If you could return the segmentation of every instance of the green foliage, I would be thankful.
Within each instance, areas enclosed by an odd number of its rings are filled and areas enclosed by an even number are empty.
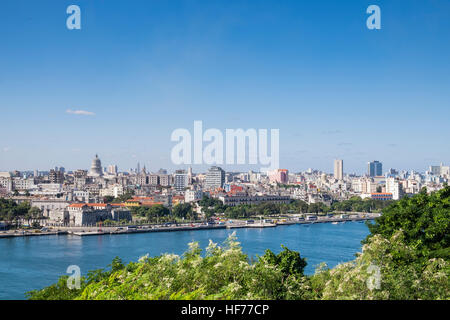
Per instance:
[[[443,259],[429,259],[423,262],[419,259],[417,251],[411,246],[405,245],[405,237],[403,232],[399,231],[388,239],[378,235],[371,237],[363,248],[363,252],[354,261],[342,264],[330,270],[322,266],[311,279],[315,299],[343,299],[347,300],[360,299],[387,299],[400,300],[433,299],[450,299],[450,263]],[[368,282],[376,283],[375,279],[379,279],[378,286],[369,287]]]
[[[404,198],[383,210],[383,214],[375,220],[374,224],[369,224],[369,229],[371,233],[370,237],[378,234],[385,238],[389,238],[399,230],[403,230],[406,244],[414,247],[421,256],[426,258],[433,257],[442,257],[448,260],[450,256],[449,253],[450,231],[450,186],[429,195],[423,189],[421,193],[410,198]]]
[[[142,217],[146,217],[149,222],[161,222],[166,221],[171,219],[166,219],[164,218],[169,218],[170,214],[170,210],[161,204],[157,204],[150,207],[145,206],[135,207],[131,207],[131,210],[132,214],[137,215]]]
[[[172,212],[175,217],[193,220],[195,220],[198,218],[196,213],[192,210],[192,206],[190,204],[186,203],[180,203],[176,205],[173,208]]]
[[[32,214],[36,212],[36,209],[39,210],[39,208],[31,209],[29,202],[23,202],[18,204],[12,200],[0,198],[0,220],[10,221],[10,222],[16,219],[21,218],[25,218],[29,213]]]
[[[227,208],[227,206],[223,205],[222,201],[218,199],[212,198],[205,196],[198,203],[198,205],[202,207],[202,211],[206,216],[208,218],[212,216],[217,213],[224,213]]]
[[[76,298],[83,290],[86,286],[86,279],[82,278],[80,282],[80,289],[68,289],[67,281],[70,277],[66,275],[60,277],[56,284],[54,284],[41,290],[35,290],[25,293],[26,297],[30,300],[72,300]]]
[[[359,197],[353,197],[348,200],[341,201],[335,202],[331,205],[331,210],[334,211],[357,212],[379,212],[390,205],[396,201],[390,200],[386,201],[374,199],[367,198],[363,200]]]
[[[127,192],[120,196],[116,198],[113,198],[115,199],[111,201],[114,203],[121,203],[133,198],[134,194],[134,191],[132,190],[128,190]]]
[[[262,257],[261,261],[263,261],[279,268],[285,279],[291,275],[295,275],[299,276],[303,275],[303,271],[307,264],[305,258],[301,258],[299,252],[289,250],[288,248],[282,245],[283,250],[277,255],[270,250],[266,249],[265,253]]]
[[[221,247],[211,241],[202,257],[202,252],[197,243],[190,243],[188,251],[182,256],[167,254],[156,257],[143,257],[136,263],[131,262],[125,267],[119,259],[115,258],[110,266],[110,271],[97,270],[89,273],[87,278],[83,278],[81,290],[68,290],[65,284],[67,277],[61,277],[57,284],[50,286],[39,291],[32,291],[27,294],[30,299],[182,299],[277,299],[300,298],[306,279],[302,274],[304,261],[299,255],[285,248],[283,252],[275,256],[275,260],[268,262],[263,256],[254,264],[250,264],[233,233]]]
[[[103,197],[103,202],[106,203],[110,203],[114,202],[115,198],[114,196],[107,196]]]

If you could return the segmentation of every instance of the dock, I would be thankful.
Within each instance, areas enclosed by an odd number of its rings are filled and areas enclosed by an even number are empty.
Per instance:
[[[57,235],[65,235],[69,233],[66,231],[49,231],[47,232],[16,232],[0,233],[0,238],[5,238],[24,237],[40,236]]]
[[[224,229],[227,227],[224,225],[202,225],[198,226],[186,226],[164,227],[143,228],[128,230],[123,230],[109,231],[107,230],[103,231],[69,232],[69,234],[80,236],[93,236],[97,235],[118,234],[134,234],[138,233],[161,232],[187,231],[205,230],[216,229]]]

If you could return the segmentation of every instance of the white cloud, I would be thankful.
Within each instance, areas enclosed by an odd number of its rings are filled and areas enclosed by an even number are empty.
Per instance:
[[[96,114],[94,113],[89,111],[81,110],[74,110],[68,109],[67,108],[66,113],[71,114],[80,115],[93,116]]]
[[[11,149],[8,147],[3,147],[2,150],[3,152],[7,152]]]

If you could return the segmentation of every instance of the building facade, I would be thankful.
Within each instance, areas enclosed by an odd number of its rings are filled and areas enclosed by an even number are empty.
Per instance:
[[[368,162],[368,174],[370,177],[381,176],[382,176],[382,163],[378,161],[371,161],[373,162]]]
[[[334,178],[338,180],[343,180],[343,160],[339,159],[335,159],[334,162]]]
[[[222,168],[215,166],[214,166],[209,169],[207,175],[206,173],[205,185],[205,189],[208,190],[214,190],[218,188],[222,188],[225,182],[225,172]]]

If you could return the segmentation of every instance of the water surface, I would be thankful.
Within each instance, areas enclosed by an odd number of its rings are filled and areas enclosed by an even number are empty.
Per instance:
[[[60,275],[65,274],[68,265],[79,265],[84,276],[89,270],[104,268],[118,255],[125,262],[134,261],[147,253],[152,256],[168,253],[182,254],[186,249],[189,242],[198,241],[203,250],[208,244],[210,239],[220,244],[234,231],[244,250],[249,256],[262,255],[267,248],[277,252],[281,251],[281,243],[292,250],[299,251],[302,257],[306,257],[308,263],[305,272],[311,275],[319,263],[326,262],[331,268],[342,262],[353,260],[355,253],[361,250],[361,242],[369,233],[367,226],[360,222],[348,222],[342,224],[320,223],[309,225],[290,225],[259,229],[226,229],[129,234],[78,237],[69,235],[7,238],[0,239],[0,299],[25,299],[24,293],[33,289],[39,289],[56,282]]]

